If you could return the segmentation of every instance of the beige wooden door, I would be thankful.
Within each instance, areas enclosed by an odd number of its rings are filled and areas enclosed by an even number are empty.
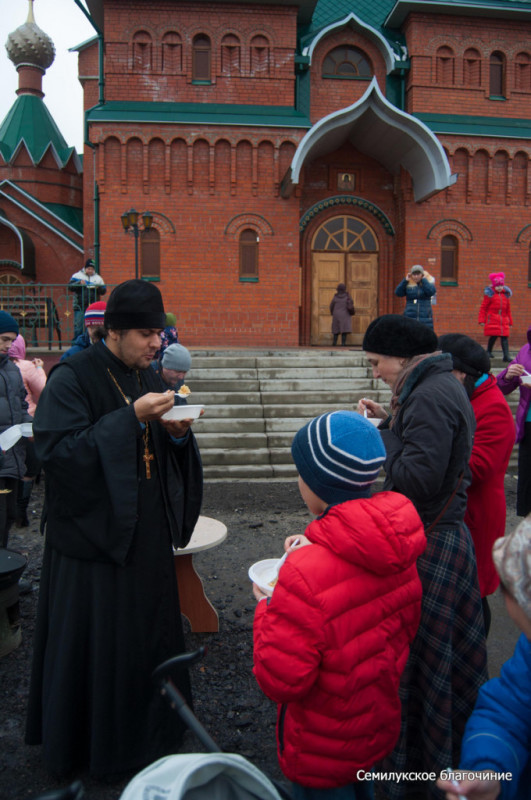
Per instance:
[[[374,253],[347,253],[346,258],[346,278],[345,283],[353,298],[355,309],[355,314],[352,318],[352,334],[349,338],[351,344],[361,345],[365,331],[369,324],[377,315],[377,291],[378,269],[378,255]]]
[[[343,282],[353,298],[356,312],[352,320],[352,332],[347,339],[348,344],[361,345],[366,327],[377,314],[378,252],[365,252],[365,248],[375,251],[379,248],[375,235],[366,223],[354,217],[343,216],[333,218],[324,223],[313,238],[312,260],[311,344],[325,346],[332,343],[332,319],[329,308],[330,302],[336,291],[338,283]]]

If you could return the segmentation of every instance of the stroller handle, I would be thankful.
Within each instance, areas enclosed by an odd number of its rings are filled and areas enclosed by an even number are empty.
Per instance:
[[[202,646],[197,650],[190,653],[186,653],[170,658],[159,665],[152,673],[152,679],[155,681],[165,680],[169,678],[172,672],[176,670],[187,668],[201,659],[206,655],[207,651],[206,646]]]

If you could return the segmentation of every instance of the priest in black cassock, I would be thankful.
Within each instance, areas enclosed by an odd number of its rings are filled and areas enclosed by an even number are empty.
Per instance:
[[[159,663],[185,650],[172,546],[186,546],[199,515],[202,497],[202,468],[190,421],[166,422],[160,417],[173,406],[174,392],[163,390],[150,364],[159,348],[165,317],[160,291],[151,283],[132,279],[116,287],[109,298],[105,315],[106,339],[54,367],[41,396],[34,422],[35,447],[45,472],[45,507],[42,515],[46,530],[26,735],[27,744],[41,744],[45,764],[54,774],[87,769],[96,776],[138,769],[162,755],[176,752],[182,733],[180,722],[155,691],[149,676]],[[180,690],[191,699],[187,673],[180,678]]]

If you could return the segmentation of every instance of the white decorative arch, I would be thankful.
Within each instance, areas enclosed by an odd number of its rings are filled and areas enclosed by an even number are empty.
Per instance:
[[[396,66],[395,62],[407,58],[407,53],[401,53],[399,57],[395,53],[386,38],[376,29],[365,23],[355,14],[351,12],[347,16],[340,20],[335,21],[318,32],[314,39],[302,51],[302,55],[309,57],[311,63],[314,50],[323,38],[330,34],[347,26],[351,26],[354,29],[362,32],[365,37],[375,44],[381,53],[385,61],[387,73],[390,73]]]
[[[299,182],[301,169],[305,163],[336,150],[348,140],[361,152],[373,158],[386,167],[392,174],[397,174],[402,166],[412,177],[415,201],[419,202],[455,183],[458,175],[452,175],[449,162],[441,143],[425,124],[389,103],[383,95],[374,77],[366,92],[355,104],[330,114],[319,121],[305,135],[298,146],[290,167],[282,183],[282,196],[288,197]]]
[[[20,262],[22,272],[24,269],[24,249],[22,236],[18,228],[12,223],[0,214],[0,223],[11,229],[17,237],[19,241],[20,247]]]

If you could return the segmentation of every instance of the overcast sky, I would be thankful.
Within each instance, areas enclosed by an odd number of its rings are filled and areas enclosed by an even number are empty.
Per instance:
[[[77,53],[69,53],[68,50],[94,36],[96,32],[73,0],[34,0],[34,21],[53,41],[56,53],[54,61],[43,77],[44,101],[69,146],[74,146],[79,153],[83,153],[83,114],[82,91],[77,76]],[[5,47],[8,35],[25,22],[28,15],[29,0],[0,0],[0,123],[4,119],[17,97],[18,77],[15,67],[8,57]]]

